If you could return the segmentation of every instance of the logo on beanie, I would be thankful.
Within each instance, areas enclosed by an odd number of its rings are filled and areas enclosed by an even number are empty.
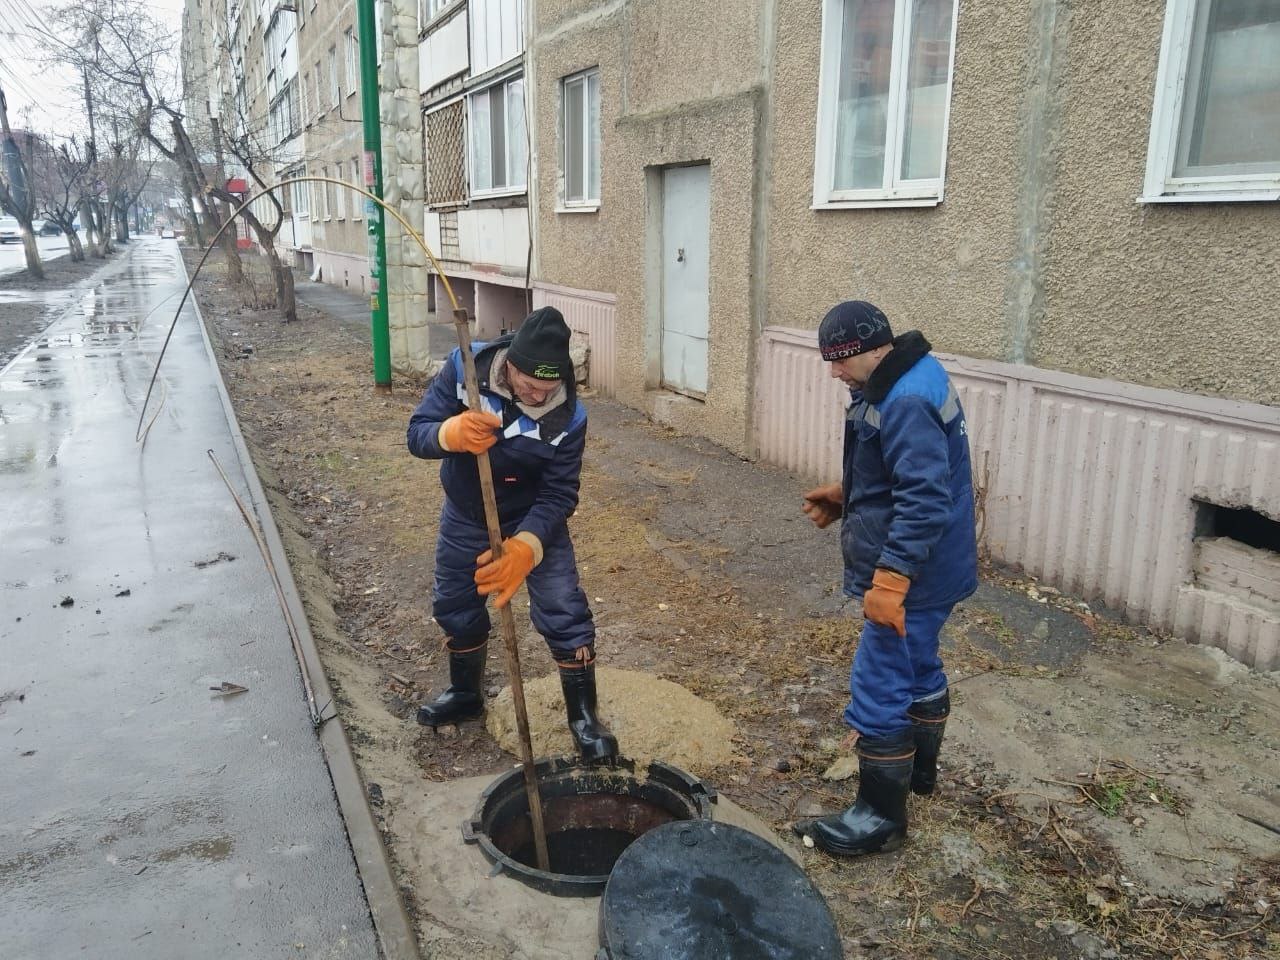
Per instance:
[[[552,380],[561,378],[558,366],[549,364],[538,364],[532,373],[535,378]]]

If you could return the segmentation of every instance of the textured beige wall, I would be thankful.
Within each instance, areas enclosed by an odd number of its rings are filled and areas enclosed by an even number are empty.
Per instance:
[[[678,425],[739,450],[750,450],[754,321],[813,329],[831,303],[850,297],[872,298],[901,329],[922,328],[941,351],[1265,403],[1280,404],[1280,333],[1274,285],[1280,254],[1280,221],[1275,203],[1141,205],[1135,202],[1142,189],[1164,9],[1160,3],[966,2],[960,4],[944,199],[937,208],[811,210],[821,21],[820,4],[806,0],[737,2],[717,7],[672,2],[596,3],[555,0],[537,3],[536,58],[539,171],[539,278],[553,283],[615,293],[618,299],[618,373],[622,399],[650,410],[656,397],[646,345],[646,165],[712,160],[711,389],[705,406],[677,405]],[[558,78],[598,63],[602,78],[602,209],[596,214],[557,214]],[[752,295],[752,236],[764,243],[762,304]]]
[[[1129,2],[1076,6],[1064,25],[1068,67],[1064,73],[1060,158],[1044,279],[1046,312],[1029,354],[1037,365],[1186,391],[1272,404],[1280,403],[1280,318],[1276,289],[1280,259],[1280,204],[1260,203],[1136,205],[1142,190],[1163,18],[1163,4]]]
[[[785,0],[779,4],[769,228],[769,323],[813,328],[829,304],[854,295],[882,304],[897,328],[921,327],[940,350],[1164,387],[1274,404],[1280,402],[1280,322],[1276,321],[1275,264],[1280,261],[1280,224],[1275,203],[1140,205],[1164,4],[1135,2],[1074,4],[1037,0],[1029,4],[960,3],[944,202],[935,209],[811,211],[820,22],[809,4]]]
[[[779,4],[774,95],[777,128],[772,156],[769,222],[769,323],[814,329],[829,306],[843,299],[866,298],[881,305],[897,329],[923,328],[939,350],[988,357],[1003,357],[1007,347],[1003,318],[1007,267],[1014,254],[1020,137],[1018,111],[1025,82],[1028,14],[1023,4],[961,3],[944,202],[936,208],[812,210],[816,116],[821,19],[810,4],[786,0]]]
[[[648,411],[662,399],[654,374],[651,340],[657,309],[646,289],[650,191],[645,168],[709,160],[711,168],[711,221],[708,399],[661,405],[661,415],[675,426],[741,451],[750,447],[751,286],[752,198],[759,90],[755,85],[757,61],[754,5],[734,2],[732,11],[665,0],[636,4],[539,3],[536,46],[539,280],[617,295],[617,364],[620,399]],[[598,213],[556,214],[559,167],[559,79],[593,65],[601,68],[602,204]]]

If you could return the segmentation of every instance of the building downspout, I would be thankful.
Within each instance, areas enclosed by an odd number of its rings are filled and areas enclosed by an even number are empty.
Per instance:
[[[1022,174],[1017,204],[1017,233],[1006,298],[1006,320],[1009,331],[1007,358],[1016,364],[1033,363],[1035,336],[1044,314],[1043,270],[1050,228],[1062,100],[1061,65],[1065,59],[1068,13],[1059,0],[1033,0],[1031,31],[1033,61],[1030,66],[1030,81],[1023,104]]]
[[[761,0],[757,98],[752,191],[751,263],[752,273],[749,293],[751,329],[747,342],[747,397],[744,406],[745,415],[743,446],[746,456],[753,458],[759,453],[755,427],[758,414],[756,388],[760,381],[757,370],[759,346],[768,318],[768,301],[769,207],[772,183],[772,152],[774,140],[773,100],[774,66],[776,47],[776,0]]]

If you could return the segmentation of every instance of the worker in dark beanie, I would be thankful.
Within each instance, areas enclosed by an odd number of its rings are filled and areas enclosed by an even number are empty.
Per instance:
[[[852,393],[844,430],[843,481],[805,493],[802,509],[820,529],[843,517],[841,537],[846,595],[862,598],[864,622],[851,671],[851,702],[842,715],[856,742],[860,773],[856,802],[842,813],[797,823],[794,829],[831,854],[852,855],[895,849],[907,836],[907,792],[928,795],[936,788],[938,755],[950,706],[947,681],[939,654],[939,634],[954,605],[975,591],[977,567],[973,493],[966,423],[957,392],[924,336],[916,330],[895,337],[883,311],[865,301],[849,301],[832,308],[821,322],[818,339],[822,358]]]
[[[577,506],[587,422],[586,411],[576,397],[574,368],[569,355],[570,330],[558,310],[546,306],[529,315],[515,334],[474,345],[481,408],[468,408],[460,350],[453,350],[410,419],[407,446],[415,457],[443,460],[440,476],[445,493],[435,557],[433,615],[447,637],[450,683],[444,692],[418,710],[418,722],[434,727],[480,716],[485,709],[483,682],[491,623],[485,599],[493,595],[498,608],[507,605],[522,585],[528,585],[531,621],[548,644],[559,669],[570,728],[581,755],[588,761],[613,761],[618,743],[597,717],[593,618],[579,579],[567,522]],[[502,557],[492,560],[475,455],[487,451],[490,457],[503,539]]]

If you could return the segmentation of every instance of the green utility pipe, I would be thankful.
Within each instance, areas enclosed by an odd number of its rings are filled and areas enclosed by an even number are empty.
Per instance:
[[[357,0],[360,62],[364,160],[363,172],[366,189],[381,201],[383,197],[383,186],[375,5],[376,0]],[[392,383],[386,273],[387,258],[384,214],[381,205],[366,198],[364,202],[368,235],[371,284],[371,322],[375,385],[380,390],[390,390]]]

